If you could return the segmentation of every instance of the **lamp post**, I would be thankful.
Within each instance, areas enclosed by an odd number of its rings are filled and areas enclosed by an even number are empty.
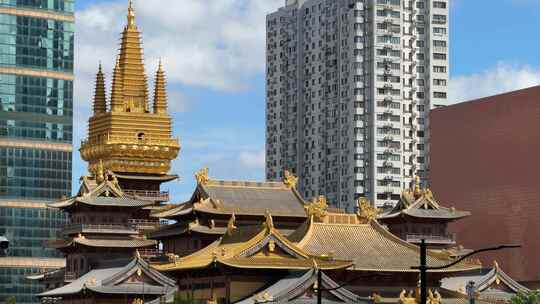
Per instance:
[[[518,248],[522,245],[503,245],[475,250],[463,256],[451,263],[441,266],[427,266],[427,247],[424,239],[422,239],[420,246],[420,266],[414,266],[410,269],[416,269],[420,270],[421,283],[421,287],[420,304],[427,304],[427,270],[435,270],[448,268],[458,263],[471,256],[481,252],[494,251],[511,248]]]

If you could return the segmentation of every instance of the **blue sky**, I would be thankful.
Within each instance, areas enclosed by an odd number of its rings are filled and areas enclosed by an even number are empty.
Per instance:
[[[264,84],[264,15],[285,2],[281,0],[135,0],[138,23],[143,33],[148,75],[153,75],[158,57],[163,58],[169,79],[170,102],[173,114],[175,135],[179,137],[182,145],[180,156],[174,163],[174,172],[181,176],[180,181],[171,183],[167,186],[172,193],[174,202],[180,202],[188,198],[195,186],[193,173],[208,164],[211,177],[226,179],[264,180],[264,113],[265,109]],[[452,0],[451,5],[451,100],[455,102],[529,86],[540,83],[540,41],[536,30],[540,28],[540,0]],[[84,122],[88,119],[95,66],[102,59],[106,70],[110,70],[114,57],[117,40],[123,24],[126,1],[80,0],[76,2],[77,21],[76,121]],[[86,167],[75,151],[74,174],[74,188],[78,187],[78,177],[86,172]],[[75,147],[85,134],[85,123],[76,125]]]

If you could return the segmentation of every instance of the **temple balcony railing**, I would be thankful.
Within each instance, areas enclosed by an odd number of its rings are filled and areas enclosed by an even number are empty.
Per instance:
[[[140,219],[129,219],[128,222],[133,228],[139,231],[142,231],[155,230],[161,227],[162,226],[167,225],[167,222],[162,220],[157,221]]]
[[[449,245],[454,244],[456,243],[456,239],[454,234],[407,234],[406,237],[406,241],[412,243],[420,243],[423,238],[425,240],[427,244],[440,244]]]
[[[141,257],[145,258],[149,258],[161,256],[163,255],[163,251],[158,249],[138,249],[138,251]]]
[[[128,224],[69,224],[64,227],[61,232],[64,235],[70,235],[80,233],[90,233],[125,234],[137,234],[138,230],[130,223]]]
[[[76,280],[77,278],[77,274],[74,272],[65,272],[64,276],[64,280],[67,282],[71,282]]]
[[[163,202],[165,201],[169,201],[169,192],[167,191],[156,191],[134,190],[124,190],[123,192],[127,195],[135,197],[141,199],[146,200],[159,201]]]

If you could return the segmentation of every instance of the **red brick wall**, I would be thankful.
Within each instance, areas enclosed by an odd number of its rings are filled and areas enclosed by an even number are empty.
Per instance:
[[[472,212],[472,216],[453,224],[450,229],[458,234],[458,242],[469,248],[476,248],[509,243],[517,243],[522,245],[522,249],[512,249],[502,252],[481,255],[484,265],[490,265],[494,258],[498,260],[501,267],[517,280],[529,282],[540,281],[540,86],[443,108],[436,109],[431,112],[431,187],[437,199],[443,204]]]

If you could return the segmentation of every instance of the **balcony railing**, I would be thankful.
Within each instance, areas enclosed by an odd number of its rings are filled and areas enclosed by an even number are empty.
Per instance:
[[[124,193],[128,195],[134,196],[138,198],[151,200],[160,201],[168,201],[169,199],[169,192],[167,191],[155,191],[135,190],[124,190]]]
[[[163,255],[163,251],[158,249],[139,249],[138,251],[141,257],[146,258],[155,257]]]
[[[431,244],[455,244],[455,235],[451,234],[446,234],[448,235],[443,234],[439,235],[429,234],[407,234],[406,236],[406,240],[407,242],[416,243],[420,243],[422,239],[425,239],[426,243]]]
[[[76,280],[77,278],[77,276],[75,272],[65,272],[64,278],[66,282],[70,282]]]
[[[137,230],[130,224],[126,225],[118,224],[68,224],[63,228],[62,233],[66,235],[78,233],[118,233],[122,234],[129,233],[137,233]]]
[[[162,220],[158,221],[145,220],[141,219],[131,219],[127,221],[131,226],[132,227],[137,230],[154,230],[159,228],[159,227],[167,224],[167,222]]]

